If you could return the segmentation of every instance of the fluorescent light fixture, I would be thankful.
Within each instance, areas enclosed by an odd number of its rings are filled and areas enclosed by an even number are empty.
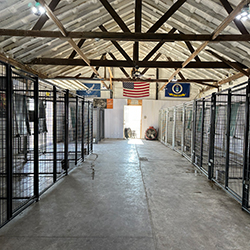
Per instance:
[[[34,6],[32,3],[29,3],[28,5],[31,9],[32,13],[38,16],[40,16],[44,14],[45,12],[46,14],[46,11],[44,7],[43,6],[42,7],[40,3],[36,2]]]

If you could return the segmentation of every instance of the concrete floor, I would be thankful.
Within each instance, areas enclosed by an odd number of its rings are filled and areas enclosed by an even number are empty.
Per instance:
[[[194,168],[187,160],[157,141],[119,140],[106,140],[94,146],[94,152],[99,155],[94,163],[95,174],[93,179],[92,171],[90,166],[95,158],[94,154],[79,167],[44,194],[39,202],[31,206],[0,230],[0,250],[8,250],[30,250],[50,249],[71,250],[167,250],[172,249],[176,250],[227,249],[249,249],[250,235],[250,215],[242,211],[239,204],[217,187],[209,182],[205,176],[195,172]]]

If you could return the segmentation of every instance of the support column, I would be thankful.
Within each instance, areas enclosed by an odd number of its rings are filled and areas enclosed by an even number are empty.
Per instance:
[[[214,176],[214,147],[215,133],[215,129],[216,111],[216,97],[215,93],[213,93],[211,99],[211,110],[210,125],[210,129],[209,146],[209,155],[208,160],[209,158],[208,167],[208,178],[211,180]]]
[[[68,126],[69,120],[69,90],[66,90],[65,97],[65,149],[64,156],[65,166],[64,164],[66,175],[68,175],[69,162],[68,161],[68,150],[69,138],[68,140],[69,130]]]
[[[242,208],[247,209],[249,209],[249,198],[250,170],[249,159],[250,161],[250,156],[249,137],[249,118],[250,92],[250,79],[248,79],[248,85],[246,90],[245,119],[245,124],[244,139],[243,158],[243,178],[242,197]]]
[[[228,186],[229,173],[229,169],[230,145],[230,132],[231,114],[231,91],[229,88],[228,92],[228,96],[227,111],[227,118],[226,135],[226,149],[225,170],[225,188],[229,187]]]
[[[12,129],[13,124],[12,123],[12,112],[13,86],[11,77],[12,73],[12,70],[10,65],[6,65],[6,86],[4,86],[6,90],[6,169],[7,181],[6,179],[7,185],[7,193],[6,191],[7,199],[7,221],[8,219],[9,221],[12,216],[12,208],[13,188],[13,184],[12,186],[13,178],[13,152]]]
[[[56,182],[57,178],[57,93],[56,88],[57,87],[53,86],[53,179],[54,183]]]
[[[39,94],[38,77],[35,77],[34,84],[34,195],[37,201],[38,201],[39,197]]]
[[[79,120],[78,115],[78,96],[76,96],[76,121],[75,128],[76,132],[74,133],[76,133],[75,146],[75,165],[77,164],[78,152],[78,118]]]

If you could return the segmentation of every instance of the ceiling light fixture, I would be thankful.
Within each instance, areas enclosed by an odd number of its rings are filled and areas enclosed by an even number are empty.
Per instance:
[[[173,76],[175,77],[171,80],[174,82],[178,81],[177,80],[176,76]]]
[[[31,9],[32,13],[38,16],[40,16],[44,14],[45,12],[46,14],[46,11],[44,7],[42,6],[41,5],[39,2],[36,2],[34,6],[32,3],[29,3],[28,5]]]
[[[236,16],[236,19],[242,21],[247,21],[245,20],[250,19],[250,13],[249,4],[246,4],[242,9],[240,14]]]

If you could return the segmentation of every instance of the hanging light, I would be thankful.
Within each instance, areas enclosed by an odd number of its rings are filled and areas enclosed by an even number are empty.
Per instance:
[[[38,16],[43,15],[45,12],[46,14],[46,11],[44,7],[40,5],[42,4],[38,3],[40,2],[36,2],[34,6],[32,3],[30,3],[28,4],[29,8],[30,6],[31,8],[32,13]]]
[[[176,76],[173,76],[175,77],[171,80],[174,82],[178,81],[177,80]]]
[[[250,19],[250,13],[249,4],[245,5],[242,9],[240,14],[236,16],[236,19],[242,21],[247,21],[245,20]]]

